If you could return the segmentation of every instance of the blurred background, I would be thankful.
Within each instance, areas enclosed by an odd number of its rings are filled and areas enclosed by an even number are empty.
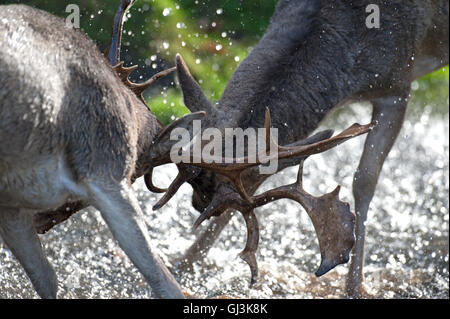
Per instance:
[[[218,100],[234,70],[248,54],[264,32],[268,25],[278,0],[138,0],[130,11],[124,26],[124,33],[122,45],[122,58],[127,66],[139,64],[139,69],[132,74],[132,80],[139,82],[149,78],[157,72],[174,65],[175,53],[181,53],[185,59],[192,72],[212,101]],[[79,5],[81,13],[81,27],[97,44],[103,52],[106,48],[110,39],[113,16],[120,2],[119,0],[70,0],[66,1],[56,0],[0,0],[0,4],[17,3],[25,3],[63,17],[69,15],[65,11],[66,6],[71,3]],[[434,112],[448,112],[449,84],[449,72],[448,67],[427,76],[413,84],[414,98],[413,104],[421,108],[432,103]],[[187,112],[181,98],[181,93],[174,82],[173,76],[160,82],[147,93],[146,98],[151,99],[150,108],[165,124]]]

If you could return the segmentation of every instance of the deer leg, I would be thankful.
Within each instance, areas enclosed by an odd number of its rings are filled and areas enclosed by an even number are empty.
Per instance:
[[[349,297],[356,298],[361,297],[361,287],[363,279],[364,250],[367,214],[369,209],[370,203],[374,195],[379,176],[384,162],[393,146],[402,127],[407,107],[407,100],[394,97],[383,98],[373,101],[373,123],[377,125],[369,134],[366,141],[364,150],[359,167],[355,175],[353,187],[353,191],[355,200],[356,222],[356,230],[355,228],[356,242],[352,254],[352,258],[347,279],[346,292]]]
[[[100,211],[109,228],[123,250],[134,264],[140,271],[148,282],[157,298],[167,298],[180,299],[184,298],[181,288],[162,261],[157,255],[152,248],[145,223],[143,214],[139,206],[137,198],[129,185],[125,181],[120,185],[116,185],[107,187],[90,184],[89,187],[93,200],[92,204]]]
[[[0,208],[0,235],[8,247],[21,264],[31,281],[36,291],[41,298],[50,299],[55,299],[57,295],[57,279],[54,271],[44,254],[41,244],[33,224],[32,214],[18,209],[4,208]]]

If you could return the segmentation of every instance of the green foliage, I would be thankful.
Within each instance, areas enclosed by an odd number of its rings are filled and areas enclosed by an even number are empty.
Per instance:
[[[277,0],[138,0],[129,14],[129,20],[125,23],[122,50],[122,59],[129,65],[136,64],[141,67],[132,74],[132,79],[137,82],[145,80],[158,71],[174,65],[175,53],[181,53],[189,66],[193,74],[212,101],[217,101],[223,92],[228,81],[236,67],[247,55],[267,28]],[[63,17],[69,15],[65,11],[66,6],[71,3],[79,5],[81,12],[81,27],[98,45],[102,51],[106,48],[110,38],[112,18],[120,0],[22,0],[0,0],[0,4],[7,3],[25,3]],[[181,94],[173,78],[160,81],[148,94],[147,98],[153,112],[165,123],[186,113],[187,109],[183,105]],[[448,68],[427,76],[413,84],[415,104],[421,106],[428,104],[440,105],[444,112],[448,112],[448,98],[449,72]]]

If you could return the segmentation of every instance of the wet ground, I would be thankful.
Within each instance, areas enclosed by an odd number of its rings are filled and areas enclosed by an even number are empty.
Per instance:
[[[419,115],[410,115],[395,147],[385,165],[369,215],[365,271],[367,298],[449,298],[449,115],[432,115],[429,107]],[[283,200],[259,209],[257,213],[261,227],[261,241],[258,256],[260,268],[260,279],[253,288],[249,288],[249,268],[237,255],[245,246],[246,232],[243,219],[237,214],[209,253],[204,264],[195,266],[193,274],[177,274],[179,280],[188,293],[199,298],[226,296],[248,298],[342,298],[347,265],[340,266],[322,278],[315,278],[313,274],[319,265],[320,258],[316,236],[307,214],[294,202]],[[139,273],[116,244],[97,211],[90,209],[74,217],[40,238],[59,279],[59,298],[151,298],[151,292]],[[153,242],[168,265],[188,248],[195,238],[191,228],[198,215],[190,205],[190,186],[184,186],[177,196],[161,211],[153,212],[151,208],[158,198],[147,191],[140,179],[135,185]],[[316,195],[332,191],[338,182],[342,187],[341,198],[353,204],[351,193],[352,176],[358,164],[364,139],[360,137],[324,154],[308,160],[305,167],[305,189]],[[0,298],[37,298],[26,275],[7,248],[0,244]],[[340,112],[337,117],[327,121],[321,128],[344,128],[356,122],[363,124],[370,122],[369,107],[353,106],[351,111]],[[295,179],[296,169],[290,169],[269,181],[264,187],[292,183]],[[168,185],[176,173],[176,168],[166,167],[157,172],[155,179],[158,185]]]

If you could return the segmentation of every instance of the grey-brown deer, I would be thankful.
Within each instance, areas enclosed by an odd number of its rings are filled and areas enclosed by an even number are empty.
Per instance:
[[[66,25],[64,21],[45,12],[21,5],[0,6],[0,235],[24,268],[38,294],[44,298],[55,298],[57,294],[57,282],[55,273],[45,256],[37,235],[68,218],[73,212],[90,205],[98,209],[118,243],[149,283],[156,297],[169,298],[183,298],[181,288],[160,259],[152,250],[142,213],[131,185],[138,177],[145,176],[149,191],[166,192],[152,185],[152,172],[154,168],[171,162],[170,155],[175,142],[170,137],[173,129],[190,128],[193,120],[203,120],[205,112],[192,113],[176,121],[168,127],[163,127],[145,104],[142,93],[160,77],[171,73],[174,69],[163,71],[145,83],[137,84],[130,82],[129,75],[136,67],[125,68],[120,62],[120,42],[124,15],[135,0],[122,0],[114,20],[112,41],[105,57],[99,52],[94,43],[80,31]],[[343,246],[347,255],[353,243],[353,217],[347,205],[337,200],[337,192],[317,200],[302,190],[300,173],[295,191],[280,189],[269,195],[279,198],[292,196],[308,208],[313,215],[319,215],[325,210],[333,210],[332,219],[343,218],[342,227],[336,227],[336,236],[343,236]],[[332,139],[328,133],[300,142],[287,148],[279,146],[282,159],[288,161],[322,152],[349,139],[367,132],[371,127],[355,125]],[[220,168],[200,163],[199,167],[180,166],[181,177],[190,179],[198,176],[202,169],[217,170],[224,176],[229,176],[229,172],[239,172],[255,164],[244,167],[236,163]],[[272,199],[262,198],[250,199],[240,187],[242,199],[236,201],[246,213]],[[328,224],[317,216],[317,226],[323,232]],[[249,213],[249,234],[254,230],[253,213]],[[176,188],[179,178],[165,196],[167,201]],[[209,123],[215,122],[215,109],[207,109],[211,116]],[[270,117],[267,111],[265,124],[267,129],[271,127]],[[256,243],[250,240],[248,245],[252,250]],[[182,81],[189,74],[180,73]],[[329,241],[322,248],[327,252]],[[184,67],[179,56],[179,68]],[[247,256],[254,257],[253,249]]]
[[[409,100],[411,83],[416,79],[448,64],[449,60],[449,4],[448,0],[422,1],[392,1],[362,0],[352,1],[280,0],[275,11],[270,25],[261,40],[232,76],[222,97],[215,108],[208,100],[187,70],[182,60],[178,58],[178,72],[186,106],[193,112],[202,110],[214,115],[208,117],[211,127],[238,127],[242,128],[259,127],[264,123],[264,109],[270,107],[274,127],[278,128],[281,144],[289,144],[306,137],[316,129],[325,116],[338,106],[353,101],[370,101],[373,106],[373,128],[368,135],[359,167],[355,175],[353,188],[356,216],[356,243],[354,247],[347,282],[346,290],[349,297],[360,297],[363,274],[365,224],[370,203],[373,197],[382,167],[401,129]],[[200,222],[212,216],[222,216],[213,220],[208,228],[181,259],[179,267],[185,269],[204,255],[230,219],[229,209],[247,210],[255,205],[229,204],[243,199],[235,194],[253,194],[268,176],[260,175],[254,169],[244,172],[243,184],[237,183],[231,188],[215,171],[204,169],[194,178],[179,179],[176,186],[187,180],[194,189],[193,204],[202,214]],[[380,10],[380,28],[369,28],[367,24],[367,7],[376,4]],[[319,276],[343,260],[323,259]],[[294,158],[282,163],[279,170],[303,162],[303,158]],[[271,193],[266,199],[279,199],[279,193]],[[235,175],[230,175],[232,180],[236,180]]]

